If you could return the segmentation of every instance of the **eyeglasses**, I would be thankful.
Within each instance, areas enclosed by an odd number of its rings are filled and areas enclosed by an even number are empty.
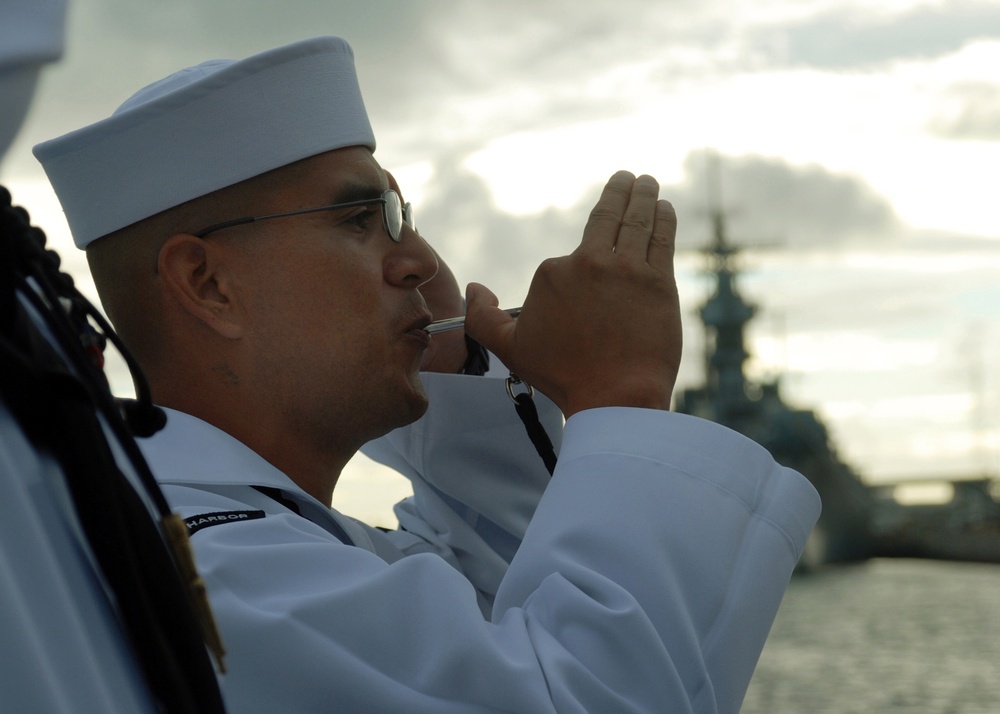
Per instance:
[[[411,203],[402,203],[400,196],[392,189],[387,189],[377,198],[365,199],[319,207],[262,216],[240,218],[211,225],[194,233],[195,236],[201,238],[213,232],[240,225],[266,220],[320,212],[337,210],[368,205],[381,204],[384,227],[390,238],[396,243],[400,242],[403,223],[415,230]]]

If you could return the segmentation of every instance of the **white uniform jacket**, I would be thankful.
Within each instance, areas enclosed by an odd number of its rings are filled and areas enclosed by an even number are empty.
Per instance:
[[[386,535],[338,514],[302,492],[286,476],[230,436],[188,415],[170,411],[167,428],[141,445],[168,498],[192,530],[192,542],[229,654],[221,686],[232,712],[518,712],[737,712],[793,568],[819,513],[819,496],[802,476],[776,464],[764,449],[732,431],[693,417],[644,409],[610,408],[579,412],[566,422],[556,472],[550,481],[527,437],[500,378],[424,374],[432,406],[425,418],[372,446],[372,454],[399,467],[414,483],[415,496],[396,509],[404,530]],[[553,406],[543,403],[543,419],[553,433]]]
[[[95,712],[136,714],[157,711],[115,612],[112,598],[75,513],[61,466],[30,443],[5,406],[0,404],[0,611],[0,712]]]

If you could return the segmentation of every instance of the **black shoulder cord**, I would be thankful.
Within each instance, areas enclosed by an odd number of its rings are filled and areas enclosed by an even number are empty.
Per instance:
[[[550,475],[554,474],[557,458],[552,443],[540,421],[533,399],[534,389],[511,372],[506,381],[507,393],[514,402],[516,412],[524,424],[526,431],[536,450],[543,461]],[[528,390],[514,394],[514,387],[520,384]]]
[[[523,423],[529,437],[551,476],[554,472],[557,457],[550,439],[540,421],[533,399],[534,389],[511,372],[506,383],[507,392],[514,403],[516,412]],[[465,339],[468,355],[462,374],[484,375],[489,369],[489,353],[482,345],[466,334]],[[515,394],[514,389],[518,385],[523,385],[526,391]]]
[[[554,472],[557,457],[550,439],[540,421],[533,399],[534,389],[511,372],[506,383],[507,392],[514,403],[516,412],[523,423],[529,437],[551,476]],[[489,353],[481,344],[466,334],[465,339],[468,356],[462,371],[463,374],[483,375],[489,370]],[[523,385],[527,391],[514,394],[515,385]]]
[[[11,205],[10,192],[0,186],[0,397],[34,446],[60,462],[82,528],[113,596],[119,618],[152,694],[164,712],[224,712],[224,707],[208,649],[216,656],[221,670],[222,647],[186,542],[186,527],[169,507],[132,437],[154,433],[165,424],[165,416],[152,405],[149,388],[135,361],[97,310],[76,290],[70,277],[59,271],[59,255],[45,248],[45,233],[31,225],[27,211]],[[111,339],[123,356],[135,380],[137,400],[126,405],[113,399],[99,362],[105,339]],[[119,468],[106,437],[108,427],[142,483],[142,497]],[[29,299],[56,341],[61,355],[41,336],[17,296]],[[155,524],[143,497],[156,509],[160,522]]]
[[[556,469],[556,453],[538,415],[534,399],[535,391],[528,382],[524,382],[512,371],[507,379],[507,392],[514,403],[514,408],[524,425],[532,444],[544,463],[550,477]],[[490,369],[490,353],[480,344],[466,334],[465,339],[465,348],[469,354],[462,369],[462,374],[471,374],[484,375]],[[514,394],[514,387],[519,384],[523,385],[527,391]]]

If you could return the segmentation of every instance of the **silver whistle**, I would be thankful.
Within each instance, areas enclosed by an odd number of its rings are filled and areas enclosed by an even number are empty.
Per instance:
[[[464,326],[465,316],[459,316],[457,317],[449,318],[436,321],[430,323],[423,329],[430,334],[457,329]],[[516,318],[521,313],[522,307],[517,307],[503,310],[509,315]]]

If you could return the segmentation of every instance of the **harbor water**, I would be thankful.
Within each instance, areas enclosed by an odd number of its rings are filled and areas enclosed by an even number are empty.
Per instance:
[[[793,578],[763,652],[742,709],[744,714],[1000,714],[1000,565],[883,559],[857,565],[833,566]]]

